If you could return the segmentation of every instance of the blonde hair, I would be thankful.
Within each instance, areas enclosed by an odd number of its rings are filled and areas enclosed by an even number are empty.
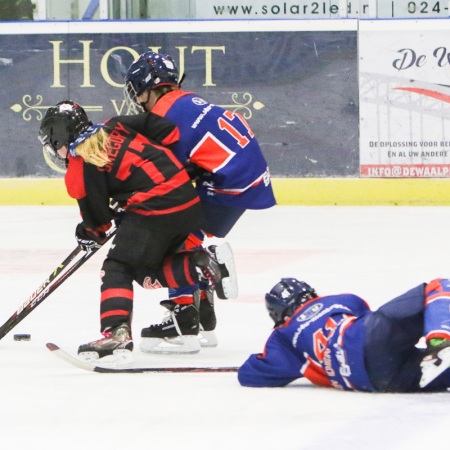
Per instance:
[[[106,144],[109,137],[109,133],[103,128],[100,128],[96,133],[90,136],[76,147],[75,151],[77,155],[82,157],[85,162],[92,164],[98,167],[103,167],[110,162],[110,160],[107,155]]]

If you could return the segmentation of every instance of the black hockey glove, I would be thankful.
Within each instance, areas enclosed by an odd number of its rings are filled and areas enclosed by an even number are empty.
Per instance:
[[[188,174],[191,180],[195,181],[196,180],[200,177],[204,175],[207,171],[193,163],[189,162],[185,162],[184,167]]]
[[[79,246],[82,250],[86,252],[95,250],[100,249],[104,242],[105,242],[106,234],[102,232],[98,235],[87,231],[84,227],[82,223],[79,223],[76,228],[75,236]]]
[[[119,202],[113,199],[110,204],[110,208],[112,216],[113,216],[112,219],[117,229],[119,227],[121,223],[126,211],[121,207],[119,206]]]
[[[113,212],[113,221],[117,229],[119,227],[125,214],[125,210],[121,208],[117,208],[111,212]]]

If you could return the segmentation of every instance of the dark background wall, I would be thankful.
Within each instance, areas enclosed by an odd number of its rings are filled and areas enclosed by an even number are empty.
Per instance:
[[[57,176],[45,165],[37,137],[40,121],[47,108],[64,99],[71,99],[83,105],[94,123],[124,112],[122,85],[125,73],[135,54],[153,47],[170,54],[183,66],[187,76],[182,88],[199,93],[212,102],[240,112],[245,116],[257,135],[274,176],[289,177],[357,177],[359,170],[357,38],[356,31],[303,31],[299,32],[163,33],[0,35],[0,164],[0,177]],[[60,60],[83,60],[85,64],[65,63]],[[203,47],[214,48],[208,57]]]

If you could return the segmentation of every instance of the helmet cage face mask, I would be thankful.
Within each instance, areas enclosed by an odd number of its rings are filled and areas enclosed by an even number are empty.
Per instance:
[[[266,294],[265,299],[266,307],[276,327],[277,326],[285,322],[286,317],[291,317],[299,307],[311,299],[317,297],[317,293],[311,286],[306,283],[293,278],[284,278],[272,288],[270,292]]]
[[[50,168],[55,171],[59,173],[65,173],[67,168],[67,164],[68,162],[67,158],[64,158],[59,155],[50,144],[45,144],[43,147],[43,156],[45,161]]]
[[[136,104],[134,105],[139,105],[138,98],[137,100],[138,95],[133,83],[130,81],[126,81],[125,86],[125,98],[131,103]]]
[[[39,133],[38,137],[42,145],[43,156],[45,161],[50,168],[55,171],[59,173],[65,173],[67,166],[67,159],[59,155],[58,150],[63,147],[64,143],[59,143],[56,141],[52,143],[49,134],[45,133],[45,131],[41,129]]]
[[[138,114],[146,111],[145,110],[144,106],[138,99],[138,95],[132,82],[128,80],[125,84],[124,93],[125,103],[128,108],[128,114]]]

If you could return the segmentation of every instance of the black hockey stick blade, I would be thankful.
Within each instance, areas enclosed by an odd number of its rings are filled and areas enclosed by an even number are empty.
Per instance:
[[[47,343],[46,346],[51,352],[61,359],[76,367],[93,372],[102,373],[184,373],[204,373],[237,372],[239,367],[143,367],[131,368],[109,367],[100,366],[83,361],[62,350],[60,347],[53,343]]]
[[[70,276],[99,250],[99,248],[84,252],[77,246],[53,271],[46,279],[13,314],[0,328],[0,340],[8,333],[40,304]],[[112,229],[104,243],[105,243],[114,236],[116,229]],[[77,261],[76,258],[80,253],[84,253]]]

